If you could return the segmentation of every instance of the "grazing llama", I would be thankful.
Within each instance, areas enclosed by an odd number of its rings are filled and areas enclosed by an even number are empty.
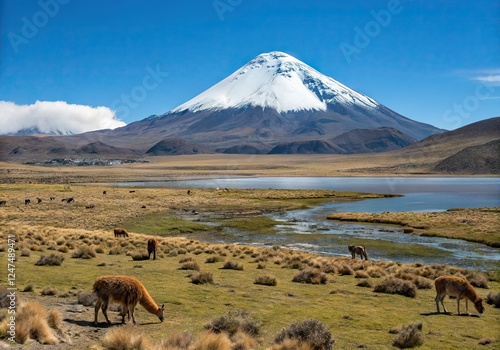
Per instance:
[[[148,259],[150,259],[151,255],[152,253],[153,255],[153,260],[156,260],[156,255],[158,246],[158,242],[156,239],[152,238],[150,239],[149,239],[147,244],[148,254]]]
[[[125,237],[129,237],[129,233],[124,229],[122,228],[116,228],[115,227],[114,232],[115,237],[119,237],[121,236]]]
[[[364,246],[357,246],[349,245],[348,248],[352,256],[352,259],[355,259],[356,254],[360,256],[363,261],[363,256],[365,260],[369,260],[368,257],[366,250]]]
[[[125,323],[125,315],[128,314],[128,321],[132,317],[133,324],[137,324],[133,312],[138,303],[144,307],[148,312],[157,315],[162,323],[164,320],[164,304],[160,307],[156,304],[141,282],[135,278],[127,276],[102,276],[97,278],[93,286],[93,290],[97,295],[98,299],[95,306],[95,315],[94,324],[97,325],[97,320],[100,307],[109,325],[112,325],[107,315],[107,308],[109,303],[113,302],[121,304],[121,309],[122,323]]]
[[[439,303],[440,301],[446,314],[447,311],[443,302],[446,295],[452,296],[457,298],[457,307],[458,315],[460,315],[460,299],[466,298],[466,312],[468,315],[468,300],[472,301],[477,311],[481,314],[484,312],[484,307],[482,303],[482,298],[479,297],[471,284],[464,278],[452,276],[440,276],[435,281],[435,286],[437,294],[435,298],[437,309],[437,313],[440,313]]]

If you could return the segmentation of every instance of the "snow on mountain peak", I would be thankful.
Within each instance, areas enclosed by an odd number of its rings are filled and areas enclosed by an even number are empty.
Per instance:
[[[170,113],[186,111],[196,112],[204,110],[218,110],[230,108],[258,107],[275,109],[278,113],[295,111],[314,110],[326,111],[329,105],[340,103],[355,104],[370,108],[376,108],[380,105],[375,101],[322,74],[294,57],[280,51],[275,51],[259,55],[229,76],[192,99],[173,109]]]

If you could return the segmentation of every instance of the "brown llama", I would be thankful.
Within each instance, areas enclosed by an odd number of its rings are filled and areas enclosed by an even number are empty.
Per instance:
[[[125,237],[129,237],[129,233],[124,229],[122,228],[116,228],[115,227],[114,232],[115,237],[119,237],[121,236]]]
[[[156,239],[152,238],[150,239],[149,239],[147,243],[148,255],[148,259],[150,259],[151,255],[152,253],[153,255],[153,260],[156,260],[156,255],[158,246],[158,242]]]
[[[356,255],[356,254],[360,256],[363,261],[363,256],[365,260],[369,260],[368,257],[366,250],[364,246],[357,246],[349,245],[348,248],[352,256],[352,259],[355,259]]]
[[[443,302],[446,295],[452,296],[457,298],[457,307],[458,315],[460,315],[460,299],[466,299],[466,313],[469,314],[468,309],[468,300],[472,301],[477,311],[481,314],[484,312],[484,307],[482,303],[482,298],[479,297],[471,284],[464,278],[453,276],[440,276],[435,281],[435,286],[437,294],[435,298],[437,309],[437,313],[440,313],[439,303],[440,301],[446,314],[447,311]]]
[[[93,286],[93,290],[97,295],[98,299],[95,306],[95,315],[94,324],[97,325],[98,313],[100,307],[108,324],[112,325],[107,315],[107,308],[109,303],[119,303],[121,306],[122,323],[125,323],[125,315],[128,314],[128,320],[132,319],[133,323],[136,324],[134,313],[134,309],[138,303],[146,309],[149,313],[154,314],[163,322],[164,320],[164,304],[160,307],[155,303],[146,289],[140,281],[135,278],[128,276],[102,276],[97,278]]]

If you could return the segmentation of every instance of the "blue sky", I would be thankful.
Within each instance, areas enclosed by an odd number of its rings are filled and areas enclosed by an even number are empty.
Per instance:
[[[453,129],[480,120],[500,115],[500,1],[432,0],[315,1],[279,0],[274,1],[250,0],[151,1],[71,0],[1,0],[0,101],[9,102],[10,118],[15,118],[19,105],[31,105],[37,101],[64,101],[67,105],[104,106],[116,111],[115,117],[127,123],[145,118],[152,114],[162,114],[190,99],[224,78],[259,54],[271,51],[284,51],[357,91],[369,96],[406,117],[447,129]],[[109,118],[108,114],[101,114],[99,118]]]

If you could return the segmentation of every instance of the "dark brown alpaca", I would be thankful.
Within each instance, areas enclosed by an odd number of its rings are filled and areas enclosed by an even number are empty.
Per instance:
[[[147,244],[148,252],[148,259],[150,259],[151,255],[152,253],[153,255],[153,260],[156,260],[156,254],[158,245],[158,241],[156,239],[152,238],[150,239],[149,239]]]
[[[125,315],[128,314],[128,319],[132,318],[133,323],[136,324],[134,313],[134,309],[138,303],[151,313],[157,315],[162,323],[164,319],[164,304],[160,307],[156,304],[140,281],[135,278],[128,276],[102,276],[97,278],[93,286],[93,290],[96,294],[98,298],[95,307],[95,315],[94,324],[98,324],[97,319],[100,307],[109,325],[112,325],[107,315],[107,310],[108,304],[113,302],[121,304],[121,309],[122,323],[125,323]]]

